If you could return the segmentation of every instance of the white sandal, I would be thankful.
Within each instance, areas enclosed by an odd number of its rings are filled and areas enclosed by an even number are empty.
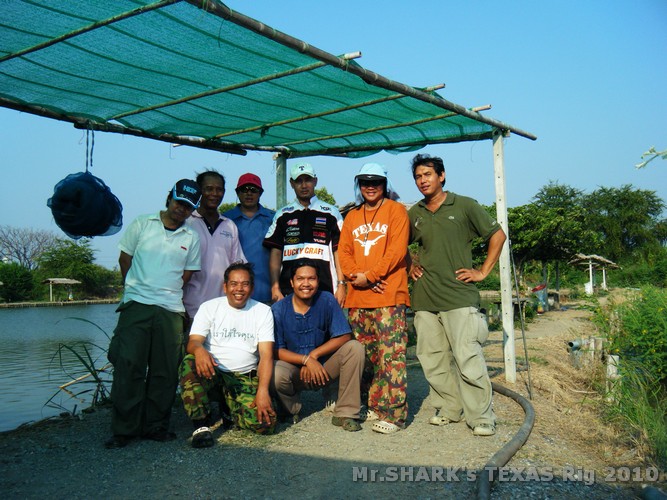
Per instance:
[[[399,431],[402,429],[393,423],[385,421],[379,421],[372,424],[371,429],[376,432],[384,434],[391,434]]]

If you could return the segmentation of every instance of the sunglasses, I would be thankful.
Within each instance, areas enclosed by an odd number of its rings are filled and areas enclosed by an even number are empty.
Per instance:
[[[384,180],[369,180],[359,179],[359,183],[360,187],[376,187],[380,186],[384,184]]]
[[[236,190],[238,191],[236,192],[243,193],[260,193],[261,189],[256,186],[251,185],[245,185],[247,186],[242,186]]]

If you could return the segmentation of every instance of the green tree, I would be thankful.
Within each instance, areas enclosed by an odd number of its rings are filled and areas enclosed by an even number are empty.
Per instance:
[[[236,207],[237,203],[235,202],[225,202],[220,205],[218,209],[218,212],[222,214]]]
[[[322,187],[322,188],[315,189],[315,194],[320,200],[330,204],[336,206],[336,201],[333,195],[327,191],[326,187]]]
[[[608,188],[602,187],[585,197],[584,206],[588,213],[587,221],[591,228],[600,234],[600,243],[597,249],[597,253],[615,262],[630,262],[638,257],[645,259],[663,244],[665,236],[665,219],[661,219],[665,204],[655,191],[638,189],[629,184],[618,188]]]
[[[14,262],[5,264],[0,263],[0,296],[4,302],[14,302],[27,301],[33,298],[33,294],[34,284],[32,272],[27,268],[19,264]]]
[[[588,227],[584,205],[584,195],[582,191],[566,185],[561,185],[552,181],[542,187],[534,197],[531,204],[510,208],[508,212],[509,226],[512,249],[519,274],[523,276],[526,264],[531,261],[538,261],[542,268],[542,281],[548,282],[547,268],[550,262],[555,262],[556,278],[556,287],[559,288],[559,266],[561,262],[567,262],[575,253],[588,251],[596,247],[597,234]]]
[[[111,271],[101,266],[94,264],[94,250],[90,247],[90,240],[84,239],[74,242],[62,239],[58,239],[55,245],[44,252],[39,260],[38,274],[41,281],[48,278],[66,278],[75,279],[82,282],[77,292],[85,297],[104,297],[115,294],[120,284],[120,273],[116,271]]]

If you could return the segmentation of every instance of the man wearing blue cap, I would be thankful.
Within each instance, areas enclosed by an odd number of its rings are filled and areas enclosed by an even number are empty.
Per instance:
[[[290,204],[277,211],[263,244],[270,249],[270,268],[272,301],[276,302],[293,291],[290,282],[290,271],[295,261],[304,258],[312,259],[316,263],[320,289],[334,294],[341,307],[345,301],[346,285],[338,260],[337,250],[343,219],[337,208],[318,199],[315,195],[315,188],[317,184],[317,177],[313,168],[309,163],[296,163],[290,169],[290,184],[296,195],[296,199]]]
[[[158,441],[168,441],[177,438],[168,428],[178,380],[178,368],[184,317],[183,288],[194,272],[200,270],[200,244],[198,235],[184,223],[200,203],[201,193],[196,183],[188,179],[182,179],[176,183],[167,196],[166,209],[157,213],[139,216],[130,225],[121,239],[119,264],[125,287],[123,299],[117,311],[121,314],[107,353],[114,368],[111,396],[112,402],[112,437],[104,444],[108,448],[121,448],[137,437]]]

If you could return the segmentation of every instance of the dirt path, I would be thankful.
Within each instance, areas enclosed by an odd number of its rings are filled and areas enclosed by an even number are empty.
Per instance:
[[[75,419],[40,424],[0,435],[0,489],[10,498],[142,498],[172,497],[199,498],[260,498],[315,497],[356,498],[403,497],[428,498],[450,496],[459,498],[476,496],[476,483],[470,480],[498,449],[511,439],[523,421],[523,411],[515,402],[496,394],[493,405],[498,417],[498,434],[489,438],[475,438],[463,423],[438,428],[427,423],[433,411],[427,401],[428,388],[416,359],[409,360],[409,403],[411,417],[405,430],[393,435],[378,435],[365,426],[361,432],[349,433],[332,426],[319,394],[310,393],[305,401],[303,419],[298,425],[282,425],[275,436],[254,436],[238,430],[216,431],[217,446],[197,451],[189,446],[190,425],[181,408],[174,409],[173,428],[180,438],[172,443],[137,442],[121,450],[105,450],[101,445],[108,436],[109,410],[100,410]],[[632,449],[615,445],[614,434],[596,419],[581,373],[570,367],[565,346],[566,339],[593,334],[587,311],[573,308],[546,314],[528,325],[527,338],[532,367],[536,425],[527,443],[507,466],[514,468],[494,489],[493,498],[625,498],[639,492],[639,483],[626,483],[620,488],[604,481],[605,467],[642,466]],[[494,332],[485,351],[489,359],[502,358],[500,333]],[[501,363],[489,362],[495,382],[505,385]],[[519,372],[519,382],[510,388],[527,396],[525,372]],[[523,352],[521,339],[517,337],[517,357]]]

